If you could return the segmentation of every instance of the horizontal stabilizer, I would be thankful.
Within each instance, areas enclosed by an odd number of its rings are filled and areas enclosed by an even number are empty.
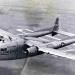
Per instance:
[[[71,37],[75,36],[75,34],[74,34],[67,32],[60,30],[57,32],[60,34],[66,35]]]
[[[17,29],[15,30],[22,33],[26,33],[35,32],[33,30],[27,29]]]

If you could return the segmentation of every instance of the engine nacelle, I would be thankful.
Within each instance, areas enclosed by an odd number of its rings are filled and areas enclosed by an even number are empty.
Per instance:
[[[52,44],[52,48],[56,48],[55,49],[61,48],[65,46],[70,45],[70,44],[75,43],[75,39],[70,39],[62,41],[57,41],[50,43]]]
[[[37,55],[39,51],[38,52],[38,47],[34,46],[29,47],[31,48],[27,48],[27,51],[29,56],[36,55]]]

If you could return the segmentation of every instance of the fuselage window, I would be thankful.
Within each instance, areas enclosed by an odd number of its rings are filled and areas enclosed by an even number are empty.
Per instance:
[[[11,41],[12,41],[12,38],[9,36],[8,36]]]

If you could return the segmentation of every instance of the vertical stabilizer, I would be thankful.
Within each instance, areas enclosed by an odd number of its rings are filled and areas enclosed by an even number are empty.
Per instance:
[[[59,27],[59,18],[56,18],[55,24],[52,32],[52,36],[56,35],[58,31]]]

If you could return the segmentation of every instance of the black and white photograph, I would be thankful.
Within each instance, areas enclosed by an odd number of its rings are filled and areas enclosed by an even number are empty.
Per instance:
[[[75,75],[75,1],[73,0],[0,0],[0,75]]]

